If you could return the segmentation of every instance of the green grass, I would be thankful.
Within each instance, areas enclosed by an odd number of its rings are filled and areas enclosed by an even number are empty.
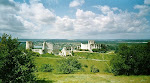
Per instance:
[[[107,64],[109,64],[109,61],[97,61],[93,60],[79,59],[79,62],[83,65],[87,65],[89,67],[87,68],[83,66],[82,67],[82,69],[80,71],[76,72],[73,73],[86,73],[84,74],[92,73],[90,71],[90,67],[93,65],[99,69],[100,69],[100,73],[106,73],[104,72],[106,68],[108,68]],[[35,64],[36,64],[38,71],[42,65],[45,64],[51,64],[54,68],[53,73],[57,73],[56,68],[57,70],[57,61],[61,59],[62,58],[58,58],[44,57],[39,57],[35,58]]]
[[[77,55],[74,57],[78,58],[79,61],[82,65],[82,69],[71,74],[62,74],[58,73],[56,69],[57,67],[57,61],[63,58],[64,57],[55,56],[43,57],[39,57],[35,58],[35,63],[38,69],[40,68],[42,64],[50,64],[54,67],[54,71],[50,72],[40,72],[40,71],[35,73],[36,76],[38,81],[36,82],[39,83],[50,83],[54,82],[59,83],[150,83],[150,76],[146,76],[142,75],[138,76],[123,76],[125,75],[119,76],[115,76],[111,73],[106,72],[104,71],[108,68],[109,70],[109,64],[110,64],[109,60],[111,59],[113,55],[116,55],[112,52],[106,53],[86,53],[80,52],[82,53],[77,52],[79,53],[74,53]],[[91,73],[90,71],[90,67],[93,65],[99,69],[100,69],[100,72],[96,73]],[[84,65],[86,65],[89,67],[84,67]],[[86,59],[87,55],[89,57]]]
[[[116,55],[112,52],[106,53],[96,53],[82,52],[75,52],[74,55],[78,58],[90,59],[94,59],[105,60],[110,60],[111,59],[113,55]]]
[[[50,54],[49,53],[45,54],[41,54],[40,57],[47,57],[56,58],[60,58],[62,56],[55,56],[54,54]]]
[[[39,72],[35,74],[38,75],[39,80],[42,79],[40,80],[44,79],[45,81],[49,81],[59,83],[149,83],[150,81],[150,76],[115,76],[111,74],[98,74],[100,73],[92,74],[55,74],[46,72],[42,73],[44,72]]]

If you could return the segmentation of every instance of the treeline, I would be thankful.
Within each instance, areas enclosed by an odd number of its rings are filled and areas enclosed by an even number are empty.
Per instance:
[[[110,61],[112,68],[112,73],[114,73],[116,75],[150,75],[150,71],[149,73],[150,69],[150,42],[148,42],[148,43],[144,45],[142,44],[131,45],[129,46],[125,44],[123,44],[119,45],[117,53],[117,55],[113,57],[114,58]]]

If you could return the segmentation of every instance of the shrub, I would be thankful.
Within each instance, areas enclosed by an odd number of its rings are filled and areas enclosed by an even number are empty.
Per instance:
[[[115,75],[150,75],[150,59],[149,42],[146,46],[146,44],[142,45],[138,44],[139,45],[133,45],[129,46],[125,44],[123,44],[119,45],[118,51],[116,52],[118,52],[116,56],[114,56],[110,62],[112,67],[112,71],[114,74]]]
[[[95,73],[99,72],[99,69],[95,67],[94,66],[93,64],[91,67],[91,72]]]
[[[32,55],[32,52],[25,50],[25,51],[20,49],[19,46],[20,44],[17,39],[12,39],[10,35],[5,34],[1,37],[0,38],[0,67],[0,79],[2,79],[2,82],[5,83],[24,83],[33,82],[35,80],[35,76],[32,74],[34,71],[35,66],[33,60],[34,59]]]
[[[84,51],[81,49],[79,49],[79,51]]]
[[[84,64],[84,67],[88,68],[88,65]]]
[[[87,48],[85,51],[89,51]]]
[[[45,72],[52,72],[54,70],[51,64],[43,64],[40,69],[40,71]]]
[[[62,73],[67,74],[71,73],[77,70],[81,69],[81,63],[78,63],[80,62],[76,59],[72,57],[68,57],[70,58],[65,58],[58,61],[58,63],[57,70]]]

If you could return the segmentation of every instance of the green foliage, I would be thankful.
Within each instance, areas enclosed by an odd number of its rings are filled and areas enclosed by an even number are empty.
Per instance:
[[[112,67],[112,72],[116,75],[142,75],[140,74],[145,75],[150,75],[149,70],[150,72],[150,51],[148,51],[149,47],[148,46],[149,42],[147,45],[131,45],[130,47],[124,44],[120,45],[119,44],[118,55],[114,56],[110,63],[111,63]]]
[[[54,70],[52,65],[50,64],[43,64],[40,69],[40,71],[45,72],[52,72]]]
[[[2,79],[2,82],[7,83],[7,82],[14,83],[30,82],[34,81],[34,75],[31,73],[34,72],[35,64],[34,66],[33,60],[32,53],[28,51],[24,51],[20,50],[19,46],[20,44],[17,39],[12,39],[11,36],[7,35],[8,34],[3,34],[1,38],[0,36],[1,41],[0,42],[0,79]]]
[[[114,53],[110,54],[102,53],[96,53],[82,52],[73,52],[75,53],[74,56],[78,58],[91,59],[96,59],[103,60],[104,57],[104,60],[110,60],[111,59],[113,55],[116,55]]]
[[[58,65],[57,65],[59,73],[60,72],[66,74],[68,74],[80,69],[81,69],[81,63],[78,63],[80,62],[76,59],[72,57],[68,57],[70,58],[65,58],[58,61]]]
[[[91,72],[95,73],[99,72],[99,69],[97,68],[93,65],[89,68],[91,68]]]
[[[73,51],[71,52],[72,56],[74,56],[74,52]]]
[[[79,51],[84,51],[81,49],[79,49]]]
[[[84,64],[84,67],[87,68],[88,68],[88,65]]]
[[[89,51],[87,48],[85,51]]]

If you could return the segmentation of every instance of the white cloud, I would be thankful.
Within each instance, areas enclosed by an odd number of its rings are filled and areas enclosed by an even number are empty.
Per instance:
[[[144,5],[135,5],[134,7],[135,9],[139,9],[139,16],[143,16],[150,15],[150,6]]]
[[[99,9],[103,14],[106,14],[112,12],[112,10],[111,12],[109,6],[103,6],[97,5],[99,6],[93,6]]]
[[[38,24],[49,24],[54,22],[55,20],[55,15],[49,10],[44,7],[42,3],[31,3],[31,5],[29,5],[25,3],[23,4],[21,4],[21,10],[19,11],[19,15],[23,17],[24,19],[29,20],[36,23],[36,24],[40,23]]]
[[[148,25],[147,27],[148,21],[144,18],[142,18],[138,17],[136,13],[130,13],[126,11],[121,11],[117,14],[114,13],[113,9],[109,8],[111,7],[105,6],[100,6],[100,9],[103,14],[96,14],[90,11],[85,11],[78,9],[76,13],[76,15],[77,19],[75,20],[74,27],[77,33],[78,32],[88,34],[92,34],[96,35],[94,34],[107,33],[131,33],[142,32],[146,29],[147,29]]]
[[[13,34],[17,33],[21,33],[25,31],[26,29],[23,24],[19,19],[17,19],[16,15],[18,11],[18,9],[16,5],[11,0],[11,2],[7,0],[1,0],[0,3],[0,34],[5,33],[10,34],[14,35]]]
[[[83,5],[85,1],[83,0],[72,0],[74,1],[70,2],[69,7],[75,7]]]
[[[144,0],[144,4],[150,4],[150,0]]]
[[[58,16],[56,22],[54,24],[55,28],[56,26],[57,31],[69,31],[74,29],[73,24],[73,19],[68,18],[70,17],[65,16],[62,18]]]
[[[114,34],[120,34],[141,33],[150,32],[149,25],[149,21],[143,16],[149,15],[150,10],[148,5],[136,5],[134,8],[139,10],[138,14],[133,12],[124,11],[116,7],[110,8],[112,7],[106,6],[93,6],[97,8],[98,8],[101,13],[95,13],[91,11],[84,11],[81,9],[77,9],[76,13],[75,14],[75,18],[71,18],[67,16],[62,17],[58,16],[56,16],[54,12],[44,7],[42,3],[40,3],[40,0],[36,0],[32,1],[30,0],[30,4],[24,3],[18,3],[7,1],[10,3],[4,2],[2,2],[8,5],[1,5],[0,3],[0,34],[4,32],[11,32],[15,34],[19,34],[15,36],[27,38],[88,38],[86,37],[94,38],[92,37],[98,38],[98,37],[103,35],[109,37],[108,33],[109,34],[113,35]],[[70,3],[70,7],[74,7],[81,6],[84,2],[84,0],[74,0],[74,1]]]
[[[81,19],[82,19],[86,18],[84,19],[89,18],[93,18],[95,15],[96,14],[90,11],[83,12],[85,11],[78,9],[77,8],[76,17],[76,18]]]

